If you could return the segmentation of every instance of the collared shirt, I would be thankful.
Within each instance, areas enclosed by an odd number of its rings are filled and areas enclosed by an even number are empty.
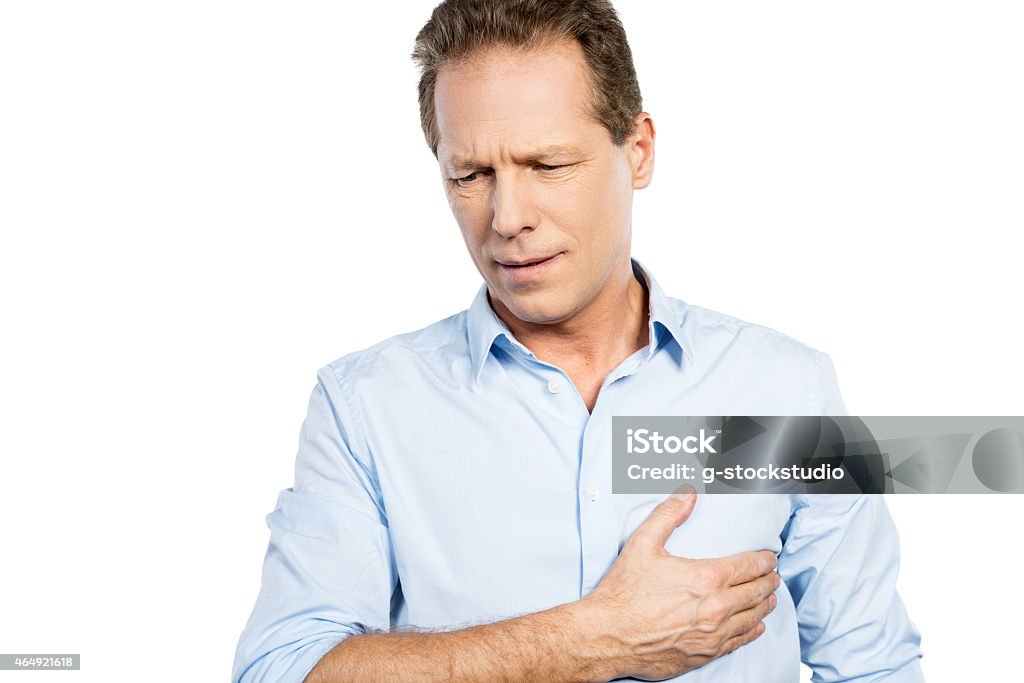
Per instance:
[[[319,371],[300,436],[293,487],[284,490],[266,520],[271,532],[258,600],[238,643],[232,678],[235,683],[299,683],[323,655],[350,634],[401,627],[458,628],[542,610],[579,599],[596,588],[625,541],[664,495],[612,494],[611,428],[614,415],[845,415],[830,357],[775,331],[667,297],[645,268],[634,260],[634,270],[649,288],[649,344],[622,361],[605,379],[591,413],[564,371],[535,357],[494,314],[483,285],[469,309],[416,332],[401,335],[335,361]],[[896,532],[881,496],[765,495],[701,495],[692,516],[673,533],[665,547],[674,555],[700,559],[768,548],[779,555],[778,607],[765,619],[766,633],[751,643],[675,680],[687,681],[795,683],[801,659],[815,670],[815,681],[921,681],[919,637],[896,591],[899,552]]]

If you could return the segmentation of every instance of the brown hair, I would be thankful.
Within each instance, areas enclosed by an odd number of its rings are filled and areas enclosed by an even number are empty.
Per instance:
[[[566,38],[574,40],[581,46],[589,68],[592,94],[589,113],[608,130],[615,145],[622,145],[633,131],[635,116],[642,111],[642,99],[625,31],[609,0],[444,0],[434,10],[431,17],[417,35],[412,56],[421,69],[418,91],[421,123],[428,145],[436,156],[438,145],[434,93],[437,76],[442,67],[467,59],[482,50],[495,45],[518,49],[532,49],[548,41]]]

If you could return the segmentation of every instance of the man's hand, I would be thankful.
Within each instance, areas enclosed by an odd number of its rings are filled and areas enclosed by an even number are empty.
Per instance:
[[[679,675],[703,665],[756,639],[766,630],[762,621],[778,602],[774,592],[780,584],[775,554],[769,551],[750,552],[719,559],[693,560],[670,555],[664,546],[672,532],[689,517],[696,503],[695,493],[673,495],[658,505],[626,542],[618,558],[596,589],[581,601],[591,610],[587,621],[605,625],[604,639],[619,655],[612,658],[616,665],[611,677],[631,676],[646,680],[659,680]]]

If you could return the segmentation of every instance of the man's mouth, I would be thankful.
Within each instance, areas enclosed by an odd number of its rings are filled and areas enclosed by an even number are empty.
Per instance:
[[[552,256],[547,256],[543,257],[531,258],[526,260],[506,261],[499,261],[500,264],[507,267],[518,268],[522,268],[542,263],[554,257]]]
[[[509,259],[497,261],[500,266],[500,270],[510,283],[521,284],[538,280],[542,277],[561,260],[563,251],[550,256],[527,257],[520,259]]]

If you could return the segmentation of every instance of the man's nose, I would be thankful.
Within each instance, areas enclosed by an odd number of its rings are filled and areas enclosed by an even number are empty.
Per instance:
[[[532,200],[530,191],[524,180],[513,177],[506,176],[495,178],[495,188],[492,200],[493,204],[493,229],[502,236],[508,238],[514,237],[524,230],[532,230],[536,228],[537,218],[535,205]]]

